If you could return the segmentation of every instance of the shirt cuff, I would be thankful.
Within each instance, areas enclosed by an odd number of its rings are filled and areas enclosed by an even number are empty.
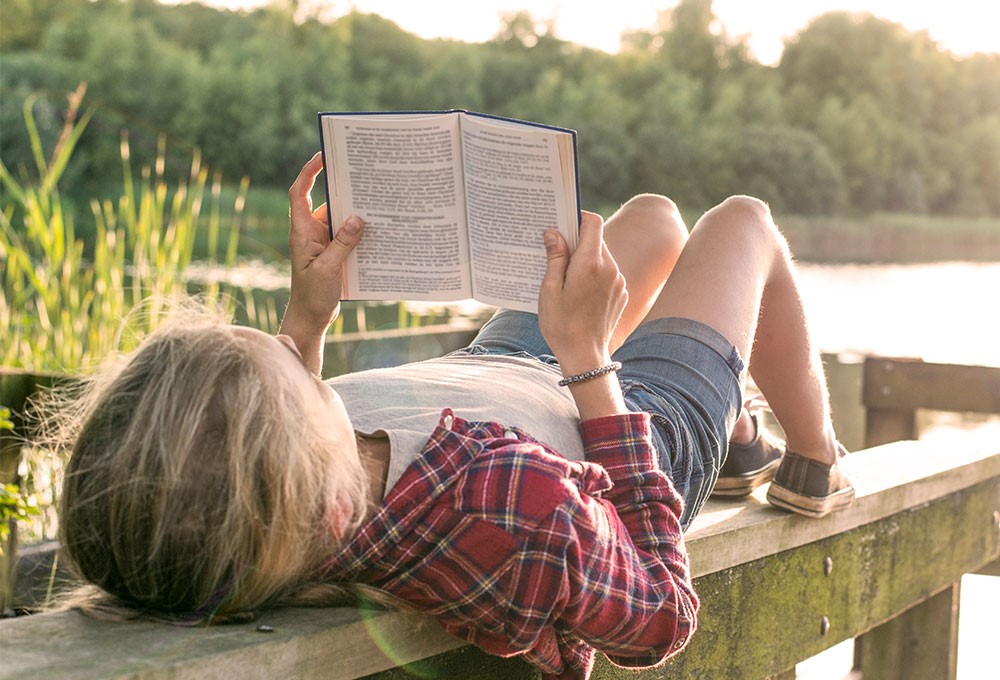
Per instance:
[[[651,438],[651,420],[649,414],[642,412],[606,416],[582,421],[580,425],[586,460],[601,464],[613,479],[623,473],[631,475],[642,469],[660,470],[658,460]]]

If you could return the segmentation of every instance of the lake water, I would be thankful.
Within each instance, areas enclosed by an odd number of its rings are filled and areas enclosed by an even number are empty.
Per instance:
[[[916,265],[800,265],[800,284],[815,338],[823,351],[873,353],[891,356],[919,357],[929,361],[1000,366],[1000,263],[940,263]]]
[[[890,356],[920,357],[929,361],[1000,366],[1000,263],[976,263],[955,262],[911,265],[799,265],[800,281],[809,319],[818,345],[822,351],[840,353],[875,353]],[[289,276],[287,267],[258,262],[250,262],[230,270],[192,265],[191,275],[197,280],[226,280],[238,286],[277,290],[288,285]],[[462,303],[462,315],[474,314],[480,307],[473,303]],[[417,310],[426,305],[412,304]]]

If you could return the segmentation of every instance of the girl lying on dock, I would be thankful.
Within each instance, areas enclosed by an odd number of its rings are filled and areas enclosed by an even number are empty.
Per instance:
[[[764,202],[734,196],[703,215],[689,235],[673,202],[654,194],[633,197],[605,223],[595,213],[582,214],[580,245],[571,253],[557,232],[545,233],[548,264],[536,315],[500,309],[466,349],[425,362],[320,380],[324,334],[339,312],[342,263],[365,233],[361,219],[349,217],[330,240],[324,207],[313,210],[308,196],[322,164],[318,156],[307,163],[290,190],[292,290],[278,337],[228,324],[202,313],[185,312],[152,335],[116,369],[100,374],[82,403],[64,487],[61,527],[62,550],[89,585],[71,603],[94,615],[122,619],[140,615],[186,624],[248,619],[268,605],[341,603],[347,597],[427,611],[452,633],[496,655],[522,655],[550,677],[587,677],[597,649],[621,666],[646,667],[682,650],[696,627],[697,609],[682,532],[714,489],[737,496],[771,480],[768,500],[783,508],[815,517],[851,504],[854,490],[840,472],[822,367],[808,334],[789,251]],[[786,434],[787,447],[764,436],[742,401],[748,368]]]

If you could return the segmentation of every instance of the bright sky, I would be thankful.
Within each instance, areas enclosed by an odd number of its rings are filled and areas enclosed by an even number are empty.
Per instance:
[[[620,33],[625,30],[654,28],[658,11],[677,5],[675,0],[612,0],[608,2],[547,0],[299,0],[304,5],[324,5],[334,17],[348,13],[352,7],[364,12],[372,12],[392,20],[404,29],[426,38],[445,37],[479,43],[492,38],[499,28],[499,14],[526,8],[538,21],[554,20],[555,34],[563,39],[613,52],[618,50]],[[712,8],[729,35],[749,35],[751,48],[762,63],[774,63],[779,58],[784,39],[796,33],[814,17],[830,10],[866,11],[902,24],[911,30],[925,30],[944,48],[963,56],[975,52],[1000,52],[1000,2],[996,0],[950,0],[944,1],[890,0],[715,0]],[[200,0],[206,4],[232,8],[264,6],[269,0]],[[175,2],[191,0],[165,0]]]

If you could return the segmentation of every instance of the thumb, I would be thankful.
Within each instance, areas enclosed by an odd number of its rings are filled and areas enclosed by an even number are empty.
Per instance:
[[[562,289],[569,260],[569,250],[566,241],[558,231],[551,229],[545,232],[543,238],[546,250],[547,264],[546,272],[542,283],[542,287],[553,287],[557,289]]]
[[[355,215],[351,215],[344,222],[334,235],[326,250],[327,257],[333,257],[336,262],[343,262],[359,242],[364,229],[364,224],[362,220]]]

